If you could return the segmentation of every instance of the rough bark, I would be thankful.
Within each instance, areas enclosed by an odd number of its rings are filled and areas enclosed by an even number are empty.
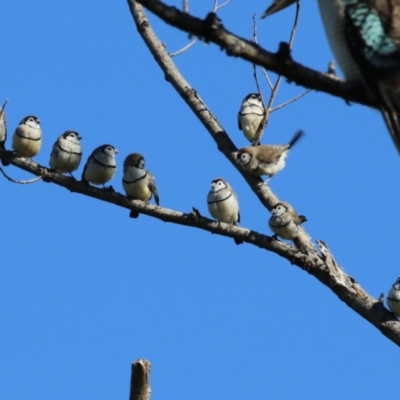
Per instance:
[[[129,400],[150,400],[151,393],[150,382],[150,372],[151,366],[150,362],[145,359],[139,359],[132,363],[131,370],[131,374],[130,393]]]

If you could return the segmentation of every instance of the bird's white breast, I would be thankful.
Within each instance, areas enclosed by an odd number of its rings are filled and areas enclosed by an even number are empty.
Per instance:
[[[245,136],[249,141],[253,141],[255,138],[256,133],[259,126],[263,118],[262,114],[261,116],[254,114],[246,114],[244,115],[240,115],[239,117],[242,130]]]
[[[387,303],[390,309],[396,316],[400,317],[400,291],[392,288],[391,289],[388,294]],[[389,298],[391,298],[398,301],[389,300]]]
[[[270,229],[276,234],[282,238],[285,239],[291,240],[298,236],[300,227],[294,223],[290,215],[284,214],[283,216],[277,217],[271,216],[269,223]]]
[[[38,154],[40,150],[41,146],[41,129],[31,127],[27,125],[23,124],[18,126],[13,136],[12,145],[13,149],[20,155],[26,157],[32,157]]]
[[[0,143],[4,142],[6,139],[6,126],[5,122],[3,118],[0,118]]]
[[[224,189],[217,192],[209,192],[207,197],[208,207],[210,213],[214,218],[218,220],[226,223],[231,224],[238,222],[239,216],[239,205],[236,196],[228,189]]]
[[[262,172],[263,175],[268,175],[272,177],[273,176],[284,168],[286,164],[286,159],[288,155],[290,149],[286,149],[288,150],[283,151],[280,156],[277,162],[275,163],[264,163],[260,162],[259,164],[259,168]]]
[[[79,143],[75,143],[69,140],[61,138],[54,144],[50,160],[50,166],[55,170],[62,173],[71,172],[77,169],[80,163],[82,155],[81,154],[82,149]]]
[[[107,167],[98,163],[92,159],[89,160],[86,166],[84,174],[84,178],[88,181],[92,183],[100,185],[100,184],[104,184],[113,178],[116,172],[115,164],[116,165],[115,159],[106,156],[106,162],[103,162],[103,164],[107,165],[106,163],[108,158],[110,160],[109,167]]]
[[[152,193],[149,187],[149,177],[147,171],[145,170],[134,167],[129,167],[124,170],[123,181],[123,187],[125,191],[127,196],[144,201],[150,200]]]

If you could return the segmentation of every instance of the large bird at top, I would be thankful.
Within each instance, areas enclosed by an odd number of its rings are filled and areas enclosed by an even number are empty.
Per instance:
[[[330,46],[339,65],[345,76],[346,80],[356,82],[363,82],[375,96],[389,131],[400,154],[400,0],[318,0],[321,16]],[[275,0],[262,16],[263,18],[283,9],[296,2],[296,0]]]

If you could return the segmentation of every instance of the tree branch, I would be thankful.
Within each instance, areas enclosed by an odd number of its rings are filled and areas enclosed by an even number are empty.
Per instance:
[[[151,365],[149,361],[145,359],[139,359],[132,363],[131,368],[131,374],[130,393],[129,400],[150,400],[151,391],[150,384],[150,373]]]
[[[320,251],[315,248],[306,232],[296,243],[297,250],[279,241],[279,245],[270,238],[251,231],[246,235],[241,235],[243,228],[230,226],[230,231],[239,233],[235,237],[246,242],[276,253],[311,274],[329,288],[343,301],[351,308],[380,330],[386,336],[396,344],[400,346],[400,323],[391,312],[384,307],[383,302],[374,298],[361,288],[359,284],[339,266],[323,241],[317,241]],[[230,138],[198,94],[181,75],[152,29],[141,6],[133,0],[127,0],[138,31],[164,73],[167,81],[171,84],[203,124],[216,143],[219,149],[243,176],[259,199],[269,209],[278,200],[268,186],[263,184],[261,180],[246,173],[238,167],[234,159],[234,155],[237,150]],[[230,236],[226,233],[215,230],[214,233]],[[196,223],[191,225],[202,229],[206,229]],[[260,240],[252,241],[249,240],[257,235]],[[216,225],[225,226],[222,223]]]
[[[351,102],[376,107],[376,102],[362,85],[345,81],[328,73],[323,73],[306,67],[294,61],[290,55],[290,50],[286,43],[281,43],[278,52],[274,53],[267,51],[259,45],[236,35],[225,29],[217,16],[211,12],[204,20],[183,12],[158,0],[136,0],[167,23],[184,31],[202,38],[206,42],[211,42],[216,44],[226,51],[227,55],[241,58],[283,76],[301,86],[318,91],[324,92]]]
[[[256,246],[267,251],[271,251],[311,274],[328,287],[342,300],[350,307],[379,329],[382,333],[398,345],[400,345],[400,322],[386,309],[381,301],[375,299],[362,289],[351,276],[345,274],[341,267],[337,265],[325,244],[321,240],[319,244],[321,253],[313,246],[309,246],[307,242],[300,241],[295,248],[287,244],[255,231],[215,221],[201,216],[195,209],[190,213],[184,213],[149,204],[139,201],[130,200],[125,196],[109,188],[101,189],[53,171],[26,158],[17,156],[13,152],[0,149],[0,158],[8,163],[28,172],[41,177],[44,182],[51,182],[67,189],[72,192],[78,193],[131,210],[147,215],[165,222],[169,222],[185,226],[190,226],[216,234],[236,239]]]

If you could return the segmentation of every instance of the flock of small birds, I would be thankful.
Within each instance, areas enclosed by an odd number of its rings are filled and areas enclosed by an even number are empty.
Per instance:
[[[238,115],[238,126],[245,136],[253,145],[239,150],[236,157],[236,161],[243,169],[256,176],[267,175],[269,180],[284,168],[289,151],[305,133],[300,129],[286,145],[260,145],[258,141],[265,115],[265,109],[260,95],[256,93],[251,93],[243,99]],[[122,185],[127,197],[132,200],[140,200],[147,203],[154,197],[156,204],[159,205],[159,196],[154,177],[145,167],[145,159],[140,153],[131,153],[124,159]],[[227,181],[222,178],[216,178],[211,183],[211,188],[207,196],[208,209],[212,217],[221,222],[236,225],[240,222],[240,213],[237,195]],[[49,163],[51,169],[59,173],[68,173],[73,177],[72,173],[78,169],[82,156],[81,137],[76,131],[68,130],[58,137],[52,148]],[[114,177],[117,165],[115,157],[118,151],[115,147],[109,144],[105,144],[96,148],[88,158],[84,167],[81,180],[87,184],[104,185]],[[40,126],[40,121],[36,116],[30,115],[22,119],[15,131],[12,138],[12,149],[20,156],[31,158],[39,153],[42,142],[42,132]],[[274,238],[278,237],[289,240],[294,240],[301,232],[301,224],[306,221],[305,217],[297,214],[295,210],[286,202],[279,202],[271,209],[271,216],[268,221],[270,229],[274,232]],[[388,307],[396,316],[400,318],[400,277],[393,285],[389,292],[387,299]],[[7,137],[6,120],[6,113],[0,107],[0,147],[4,150]],[[138,218],[139,212],[132,211],[130,217]]]

